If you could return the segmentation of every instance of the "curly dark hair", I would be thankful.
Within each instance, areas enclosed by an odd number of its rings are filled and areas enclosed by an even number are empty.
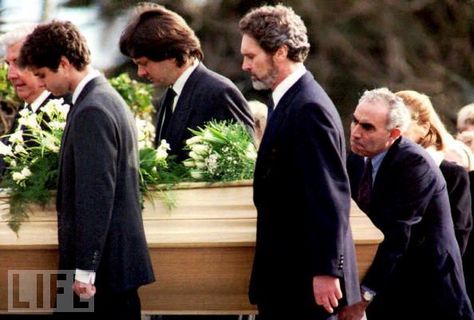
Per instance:
[[[38,25],[30,35],[26,39],[22,47],[19,58],[19,65],[23,67],[32,67],[39,68],[46,67],[55,72],[58,70],[60,62],[62,56],[66,57],[75,68],[80,71],[85,69],[90,62],[90,52],[85,39],[76,26],[68,21],[62,21],[54,20],[53,22]]]
[[[137,58],[144,57],[157,62],[172,58],[176,59],[178,68],[186,63],[190,57],[194,57],[199,60],[203,60],[204,56],[199,39],[181,16],[174,12],[167,9],[160,5],[152,3],[141,3],[136,9],[135,13],[122,33],[120,39],[119,44],[122,54],[132,58]]]
[[[282,5],[264,6],[250,10],[239,22],[239,26],[241,33],[249,35],[256,40],[262,49],[268,53],[273,55],[281,46],[286,45],[288,48],[288,58],[293,61],[298,62],[303,62],[308,55],[310,47],[307,34],[307,29],[300,16],[295,13],[292,8]]]

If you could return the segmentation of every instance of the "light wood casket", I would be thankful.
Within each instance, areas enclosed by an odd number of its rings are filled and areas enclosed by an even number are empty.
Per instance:
[[[256,232],[256,211],[252,201],[252,181],[241,181],[237,182],[216,184],[194,183],[180,184],[167,194],[176,205],[171,211],[157,198],[145,201],[144,218],[145,230],[157,279],[156,283],[140,288],[143,314],[255,314],[255,307],[249,304],[247,296],[249,277],[253,258]],[[31,213],[29,221],[22,224],[18,237],[8,227],[5,220],[0,220],[0,313],[6,313],[8,309],[8,270],[57,270],[57,227],[56,214],[53,206],[46,208],[35,208]],[[361,276],[365,273],[382,238],[380,231],[375,228],[367,217],[353,204],[351,214],[351,225],[356,245],[358,264]],[[4,214],[8,208],[5,196],[0,209]]]

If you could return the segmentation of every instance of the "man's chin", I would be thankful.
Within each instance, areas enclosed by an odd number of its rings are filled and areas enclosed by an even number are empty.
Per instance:
[[[360,156],[366,156],[366,152],[363,152],[365,151],[359,148],[356,147],[358,146],[351,145],[351,151],[356,154]]]
[[[28,92],[23,92],[20,90],[15,90],[16,93],[19,98],[24,101],[27,101],[31,94]]]
[[[263,82],[258,80],[252,80],[252,85],[255,90],[266,90],[271,88]]]

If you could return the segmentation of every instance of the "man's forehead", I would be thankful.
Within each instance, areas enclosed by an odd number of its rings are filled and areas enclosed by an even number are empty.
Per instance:
[[[369,114],[373,116],[386,116],[388,113],[388,108],[387,104],[382,101],[376,100],[371,100],[367,101],[361,101],[356,108],[359,112]]]
[[[140,57],[136,58],[133,58],[132,61],[136,64],[141,64],[145,63],[148,59],[145,57]]]
[[[354,117],[360,122],[376,124],[385,124],[388,118],[388,110],[387,106],[379,101],[370,101],[366,102],[361,102],[356,108],[354,113]]]
[[[48,68],[47,67],[43,67],[39,68],[34,66],[30,66],[26,68],[31,71],[32,72],[34,72],[32,73],[36,75],[40,74],[44,74],[47,73]]]

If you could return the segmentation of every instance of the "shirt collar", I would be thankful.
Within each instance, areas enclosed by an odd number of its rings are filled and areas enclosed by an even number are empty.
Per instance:
[[[377,174],[382,162],[388,151],[388,149],[378,154],[371,158],[372,164],[372,181],[374,182]],[[364,160],[367,161],[367,157],[365,157]]]
[[[193,63],[181,74],[172,86],[172,87],[176,94],[176,97],[180,95],[183,89],[185,84],[192,73],[198,66],[200,62],[199,61],[198,59],[194,59]]]
[[[274,102],[275,109],[283,96],[306,72],[306,68],[302,63],[298,63],[294,71],[288,76],[279,84],[278,85],[272,93],[272,97]]]
[[[98,70],[92,69],[91,69],[85,77],[81,80],[76,88],[73,93],[72,100],[73,105],[76,101],[79,95],[88,82],[89,82],[93,79],[101,75],[101,74]]]
[[[51,93],[47,90],[44,90],[30,105],[32,111],[36,113],[36,112],[41,105],[47,98],[50,94]]]

